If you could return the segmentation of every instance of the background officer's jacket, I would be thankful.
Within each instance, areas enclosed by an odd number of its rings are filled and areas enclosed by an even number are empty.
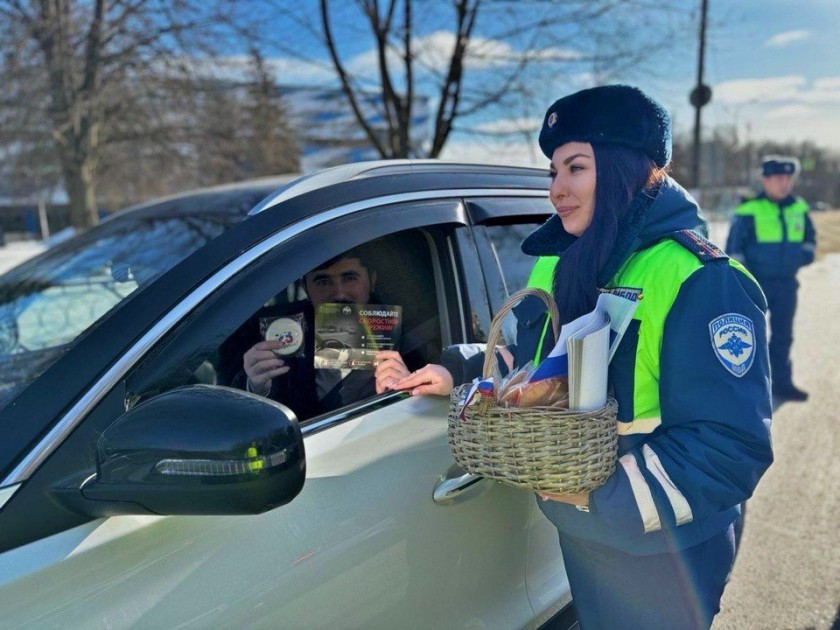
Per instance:
[[[776,203],[762,193],[756,197],[745,202],[736,209],[726,246],[727,253],[744,264],[757,278],[793,278],[800,267],[813,262],[816,248],[816,233],[808,214],[808,204],[799,197],[790,196]]]

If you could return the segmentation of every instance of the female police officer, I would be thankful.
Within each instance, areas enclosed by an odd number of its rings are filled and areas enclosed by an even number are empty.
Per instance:
[[[717,610],[734,558],[733,520],[772,460],[769,427],[771,414],[764,297],[751,275],[692,229],[702,224],[695,201],[664,172],[671,154],[670,119],[662,107],[635,87],[616,85],[584,90],[558,100],[546,111],[538,142],[550,162],[550,198],[557,213],[523,242],[522,250],[551,263],[538,265],[533,283],[553,291],[564,324],[592,309],[600,291],[611,291],[639,301],[634,320],[610,366],[610,386],[619,403],[619,458],[616,470],[603,486],[587,495],[544,496],[539,507],[557,527],[574,600],[582,628],[708,628]],[[518,321],[517,344],[501,352],[509,367],[544,357],[554,344],[546,335],[544,308],[536,298],[526,298],[515,309]],[[422,393],[449,394],[454,383],[466,382],[479,373],[483,356],[457,363],[449,351],[443,365],[430,365],[396,382],[395,388]]]

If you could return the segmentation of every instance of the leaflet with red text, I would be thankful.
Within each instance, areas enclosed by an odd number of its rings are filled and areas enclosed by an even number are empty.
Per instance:
[[[381,350],[392,350],[398,347],[402,324],[402,306],[396,305],[331,303],[319,305],[315,311],[315,352],[314,365],[316,369],[341,369],[372,370],[375,366],[375,354]]]

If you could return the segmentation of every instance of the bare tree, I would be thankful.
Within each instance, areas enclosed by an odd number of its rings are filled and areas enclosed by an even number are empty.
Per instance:
[[[109,165],[103,162],[115,145],[148,141],[156,135],[163,143],[177,125],[177,117],[162,109],[160,103],[173,103],[172,95],[159,99],[172,77],[181,77],[182,84],[194,69],[194,62],[184,52],[197,57],[211,50],[207,43],[216,28],[224,23],[224,0],[205,2],[194,0],[10,0],[0,3],[0,36],[6,62],[4,76],[16,70],[18,91],[3,106],[17,108],[16,129],[23,136],[47,133],[53,142],[63,182],[69,198],[73,223],[81,227],[98,222],[97,181]],[[12,59],[28,59],[26,67],[10,68]]]
[[[509,113],[519,111],[532,117],[534,92],[556,94],[554,83],[565,76],[585,75],[590,83],[608,80],[613,73],[631,74],[637,67],[655,71],[652,48],[662,51],[680,17],[662,0],[639,0],[634,3],[611,0],[456,0],[446,3],[431,3],[412,0],[356,0],[354,5],[369,27],[368,37],[374,51],[378,76],[374,79],[352,70],[341,47],[349,40],[356,45],[361,33],[346,34],[358,20],[348,19],[348,3],[331,0],[318,0],[320,24],[317,34],[324,43],[347,100],[371,144],[382,157],[439,156],[453,130],[474,131],[458,123],[474,114],[494,108]],[[433,88],[436,104],[430,141],[412,138],[413,117],[420,74],[425,75],[423,89]],[[437,19],[434,36],[447,35],[445,59],[430,60],[430,23]],[[304,18],[305,7],[285,10],[313,33],[317,32]],[[372,103],[378,107],[379,126],[373,125],[367,112]],[[448,18],[442,13],[445,4],[452,8]],[[517,132],[503,129],[502,135]]]
[[[820,146],[811,141],[778,141],[746,139],[740,137],[736,128],[729,126],[719,126],[709,131],[703,141],[702,155],[705,161],[701,171],[704,175],[699,190],[705,210],[731,212],[739,195],[750,195],[760,190],[760,167],[763,156],[775,154],[798,156],[803,168],[796,184],[796,193],[813,202],[821,201],[836,206],[840,204],[840,154],[826,146]],[[674,150],[671,168],[673,177],[679,181],[690,181],[692,139],[684,133],[674,137]]]
[[[126,125],[121,125],[120,141],[104,149],[97,189],[100,198],[114,208],[138,200],[193,188],[263,176],[298,172],[300,152],[295,134],[290,125],[283,96],[257,51],[252,51],[251,59],[239,58],[232,67],[225,67],[220,58],[215,61],[216,72],[203,69],[192,77],[159,77],[148,82],[160,84],[155,88],[147,87],[135,99],[137,106],[145,111],[158,110],[152,132],[139,135]],[[122,116],[125,121],[138,120],[139,113]],[[154,94],[152,99],[143,95]]]
[[[263,56],[255,46],[251,51],[253,78],[247,88],[245,131],[247,144],[245,153],[250,167],[248,177],[297,172],[300,170],[299,150],[294,131],[289,124],[289,120],[284,103],[273,78],[268,71]]]

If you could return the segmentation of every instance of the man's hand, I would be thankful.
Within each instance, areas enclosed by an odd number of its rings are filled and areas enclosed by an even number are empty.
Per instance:
[[[452,391],[454,387],[453,378],[449,371],[441,365],[433,364],[429,364],[424,367],[396,382],[391,389],[402,390],[410,390],[411,396],[424,395],[433,395],[448,396]]]
[[[249,381],[251,391],[258,394],[267,395],[271,388],[272,379],[288,372],[290,368],[274,351],[284,346],[280,341],[264,341],[256,344],[246,352],[243,359],[244,369]]]
[[[399,353],[395,351],[379,351],[376,355],[375,381],[376,393],[379,394],[389,390],[393,390],[396,383],[410,374],[408,369]]]

